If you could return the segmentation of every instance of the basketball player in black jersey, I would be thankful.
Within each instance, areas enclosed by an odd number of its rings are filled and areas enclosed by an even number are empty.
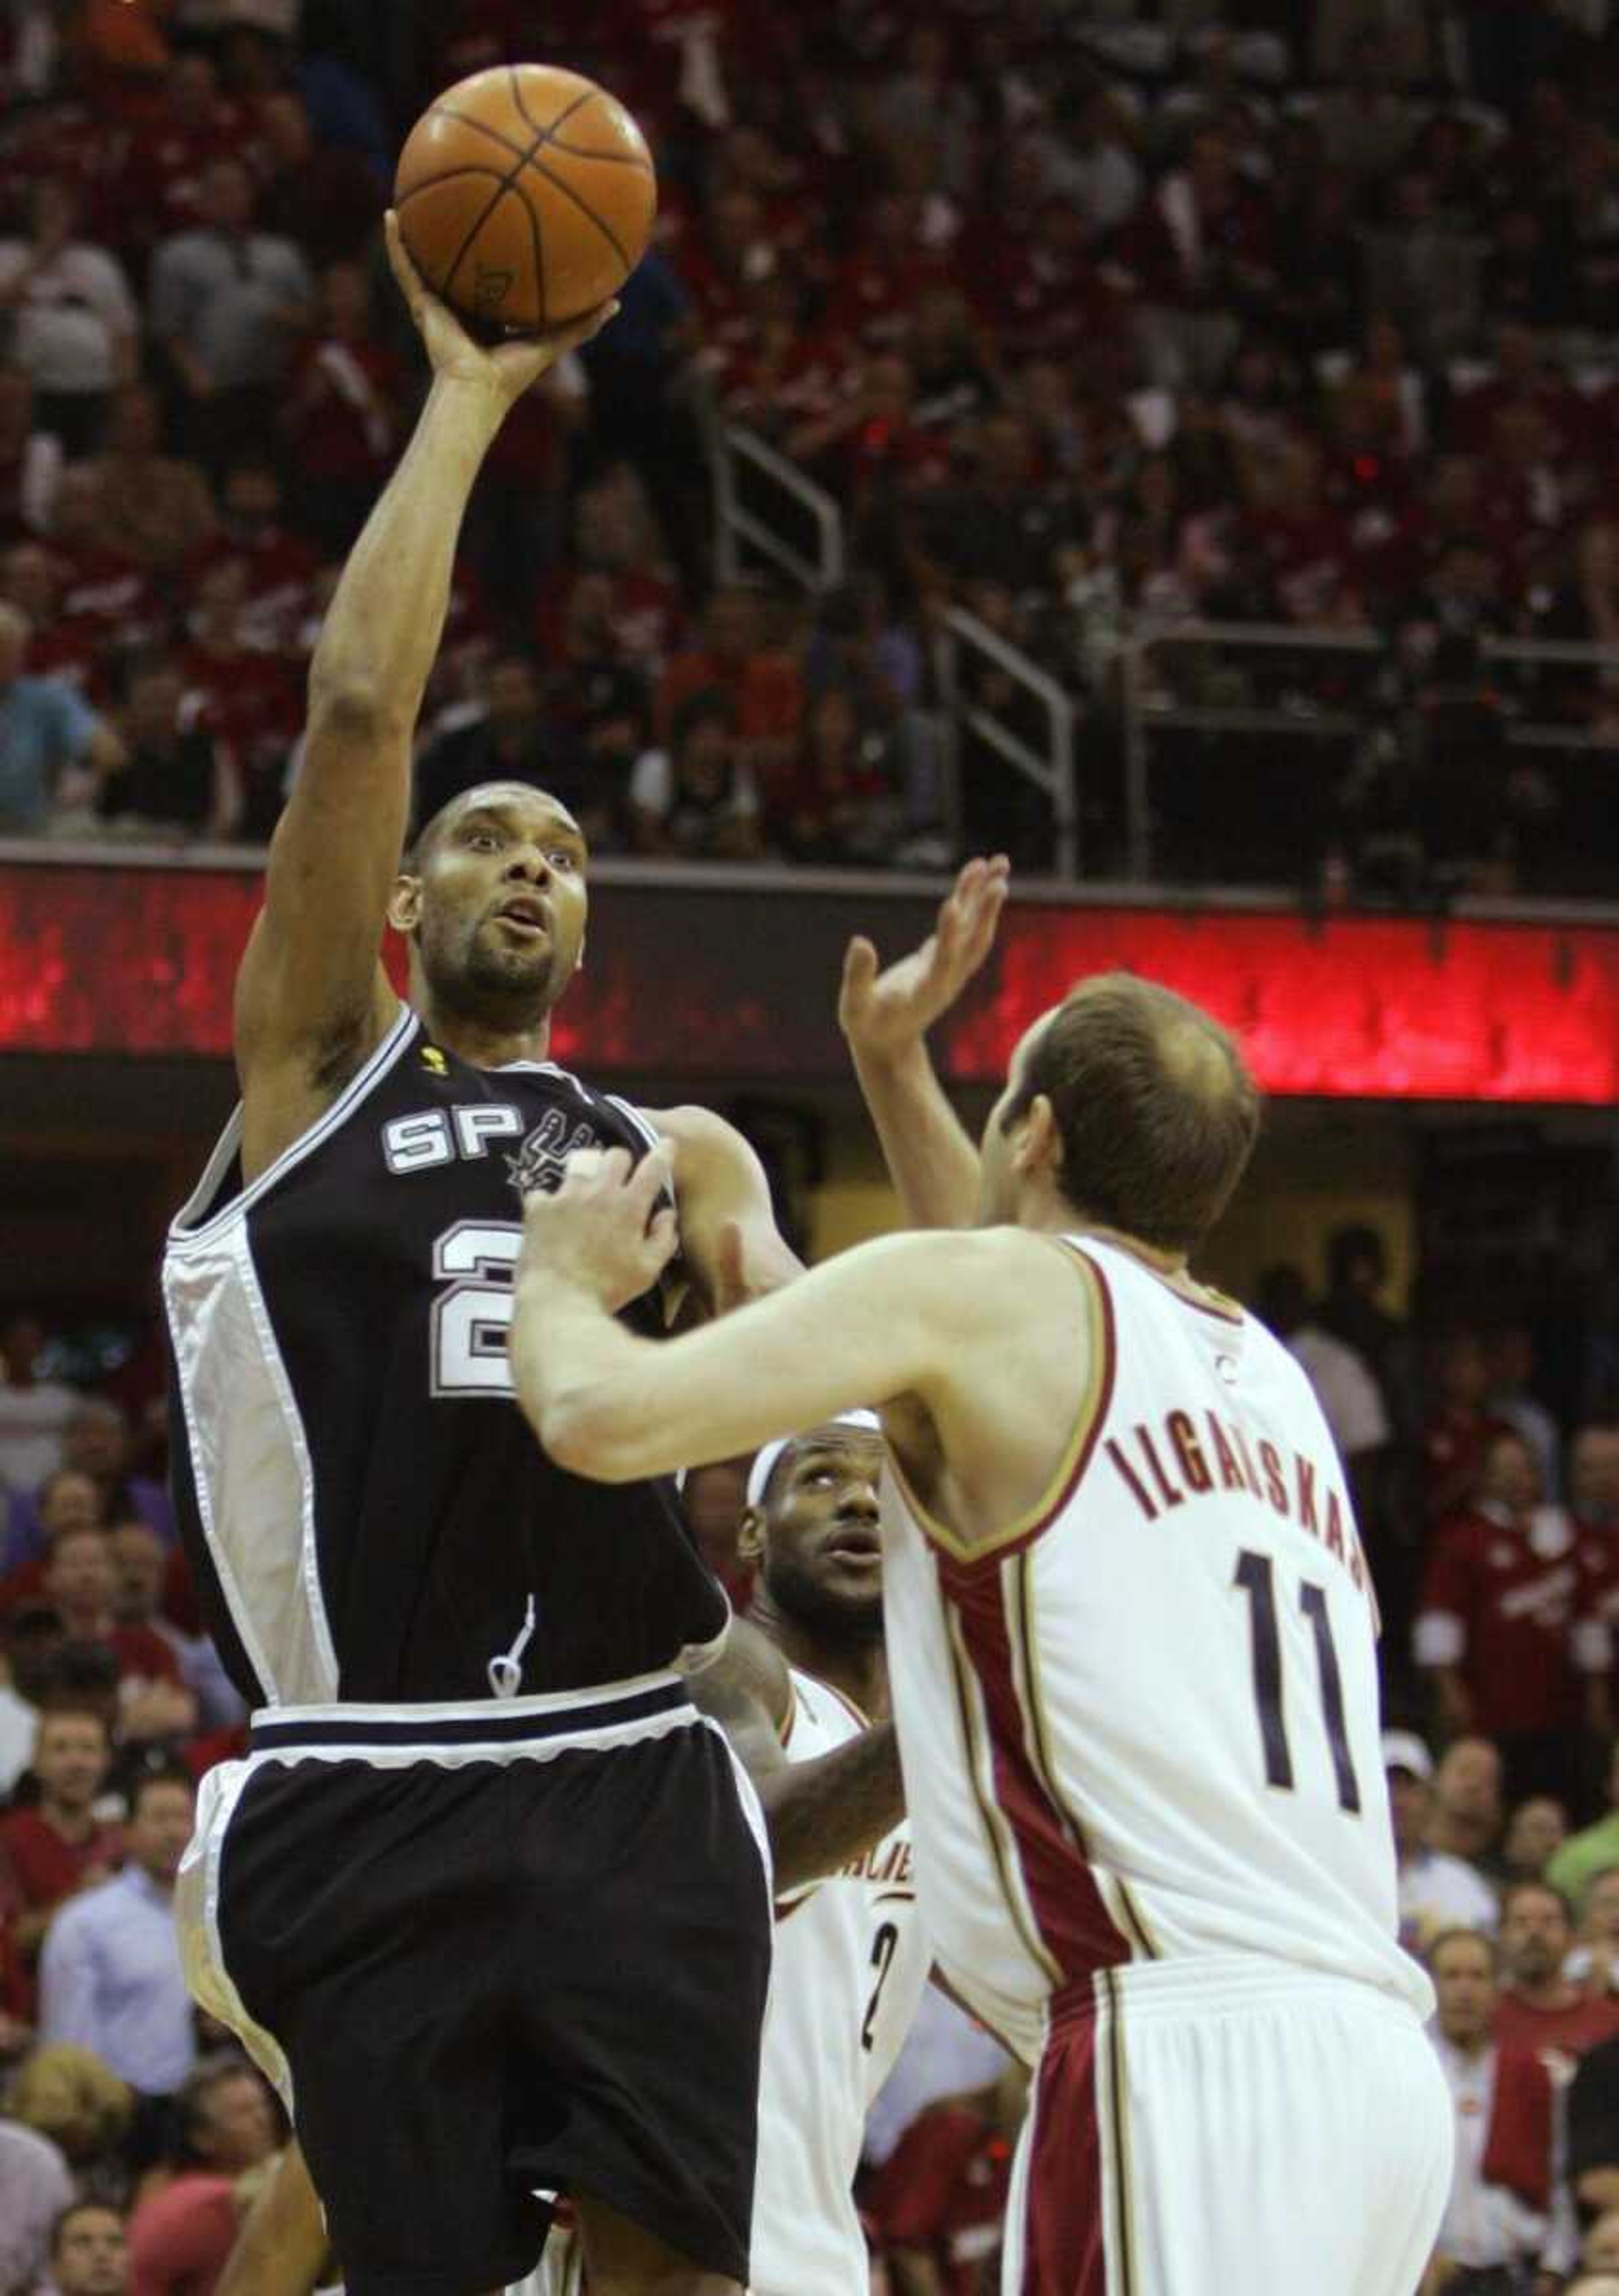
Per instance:
[[[727,1609],[661,1480],[601,1493],[549,1461],[515,1409],[505,1345],[524,1199],[585,1144],[668,1155],[686,1270],[701,1293],[732,1287],[766,1289],[797,1268],[773,1230],[762,1170],[737,1134],[700,1110],[647,1118],[548,1061],[549,1016],[577,964],[586,921],[586,842],[565,807],[522,783],[475,788],[426,824],[401,875],[413,727],[440,635],[458,525],[481,459],[514,402],[604,315],[547,341],[478,348],[415,275],[389,221],[390,252],[434,373],[416,431],[342,573],[312,666],[307,742],[235,990],[241,1108],[170,1236],[163,1274],[176,1412],[177,1500],[194,1570],[226,1665],[256,1711],[248,1757],[208,1778],[177,1907],[193,1990],[241,2034],[287,2095],[354,2296],[478,2296],[532,2267],[555,2191],[576,2201],[596,2284],[611,2296],[727,2296],[746,2278],[758,2046],[769,1956],[769,1893],[758,1802],[722,1736],[693,1706],[685,1679],[725,1636]],[[408,939],[411,1001],[400,1003],[378,961],[385,920]],[[614,1302],[639,1333],[662,1327],[657,1290]]]

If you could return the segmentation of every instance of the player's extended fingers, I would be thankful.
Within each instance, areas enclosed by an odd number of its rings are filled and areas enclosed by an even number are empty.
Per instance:
[[[840,1018],[846,1018],[859,1008],[872,987],[878,971],[878,956],[874,944],[863,935],[852,937],[845,950],[839,999]]]
[[[384,218],[386,245],[390,268],[414,317],[422,310],[426,299],[425,283],[403,242],[397,211],[390,208]]]

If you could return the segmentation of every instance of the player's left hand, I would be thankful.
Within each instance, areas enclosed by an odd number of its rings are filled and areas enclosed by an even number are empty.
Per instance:
[[[675,1210],[659,1197],[670,1192],[671,1167],[668,1151],[662,1145],[648,1152],[633,1168],[627,1150],[581,1149],[568,1157],[562,1185],[553,1193],[532,1191],[525,1201],[523,1248],[520,1273],[584,1292],[613,1315],[650,1289],[677,1250],[678,1239]]]

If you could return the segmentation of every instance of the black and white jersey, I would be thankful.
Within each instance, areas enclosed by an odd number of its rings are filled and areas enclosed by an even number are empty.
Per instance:
[[[565,1156],[580,1146],[624,1146],[638,1156],[656,1136],[637,1111],[547,1062],[481,1070],[429,1041],[409,1009],[325,1114],[248,1187],[241,1185],[239,1111],[170,1233],[162,1271],[172,1377],[174,1480],[178,1517],[206,1615],[234,1683],[252,1704],[411,1703],[573,1690],[665,1669],[724,1631],[727,1601],[687,1537],[670,1483],[596,1486],[549,1461],[514,1401],[506,1347],[525,1191],[559,1184]],[[626,1322],[651,1335],[663,1327],[655,1293],[626,1310]]]

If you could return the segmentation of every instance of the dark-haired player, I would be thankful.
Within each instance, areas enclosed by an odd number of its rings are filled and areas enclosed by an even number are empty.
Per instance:
[[[1158,986],[1122,974],[1087,980],[1025,1031],[975,1152],[931,1076],[921,1033],[953,993],[948,951],[986,947],[999,896],[984,871],[964,878],[931,948],[877,980],[870,950],[856,950],[843,1008],[910,1212],[966,1231],[896,1235],[853,1250],[721,1322],[653,1349],[610,1318],[612,1300],[650,1279],[673,1244],[656,1173],[612,1152],[577,1157],[555,1196],[530,1199],[511,1346],[520,1395],[542,1439],[577,1468],[611,1480],[723,1455],[863,1401],[880,1405],[890,1460],[883,1496],[887,1640],[923,1914],[950,1986],[1036,2072],[1009,2207],[1003,2288],[1033,2296],[1161,2296],[1227,2288],[1293,2296],[1306,2226],[1314,2296],[1404,2296],[1421,2276],[1449,2185],[1452,2113],[1423,2029],[1432,1988],[1396,1941],[1395,1862],[1381,1766],[1373,1598],[1334,1446],[1305,1375],[1273,1336],[1193,1278],[1187,1265],[1242,1175],[1257,1128],[1257,1094],[1235,1044],[1204,1012]]]
[[[286,2094],[355,2296],[476,2296],[530,2269],[548,2221],[538,2190],[574,2199],[596,2277],[609,2291],[721,2296],[745,2278],[758,2052],[771,1937],[768,1864],[755,1797],[685,1684],[724,1636],[728,1611],[660,1479],[603,1494],[546,1457],[514,1406],[505,1346],[524,1194],[556,1183],[571,1149],[664,1144],[691,1280],[744,1287],[795,1272],[772,1226],[762,1170],[734,1131],[701,1110],[648,1118],[550,1061],[549,1018],[579,959],[587,912],[585,840],[566,807],[521,782],[465,791],[425,825],[401,874],[413,726],[441,631],[457,530],[480,463],[510,406],[601,315],[548,341],[480,349],[414,275],[390,221],[390,250],[434,373],[418,428],[343,570],[312,666],[306,756],[270,852],[264,901],[236,981],[235,1046],[242,1102],[197,1190],[173,1225],[164,1266],[181,1515],[212,1630],[254,1718],[248,1758],[209,1775],[181,1894],[187,1967],[197,1996],[240,2032]],[[409,943],[410,998],[401,1003],[378,962],[386,922]],[[637,1286],[613,1305],[648,1336],[664,1322],[657,1285]]]

